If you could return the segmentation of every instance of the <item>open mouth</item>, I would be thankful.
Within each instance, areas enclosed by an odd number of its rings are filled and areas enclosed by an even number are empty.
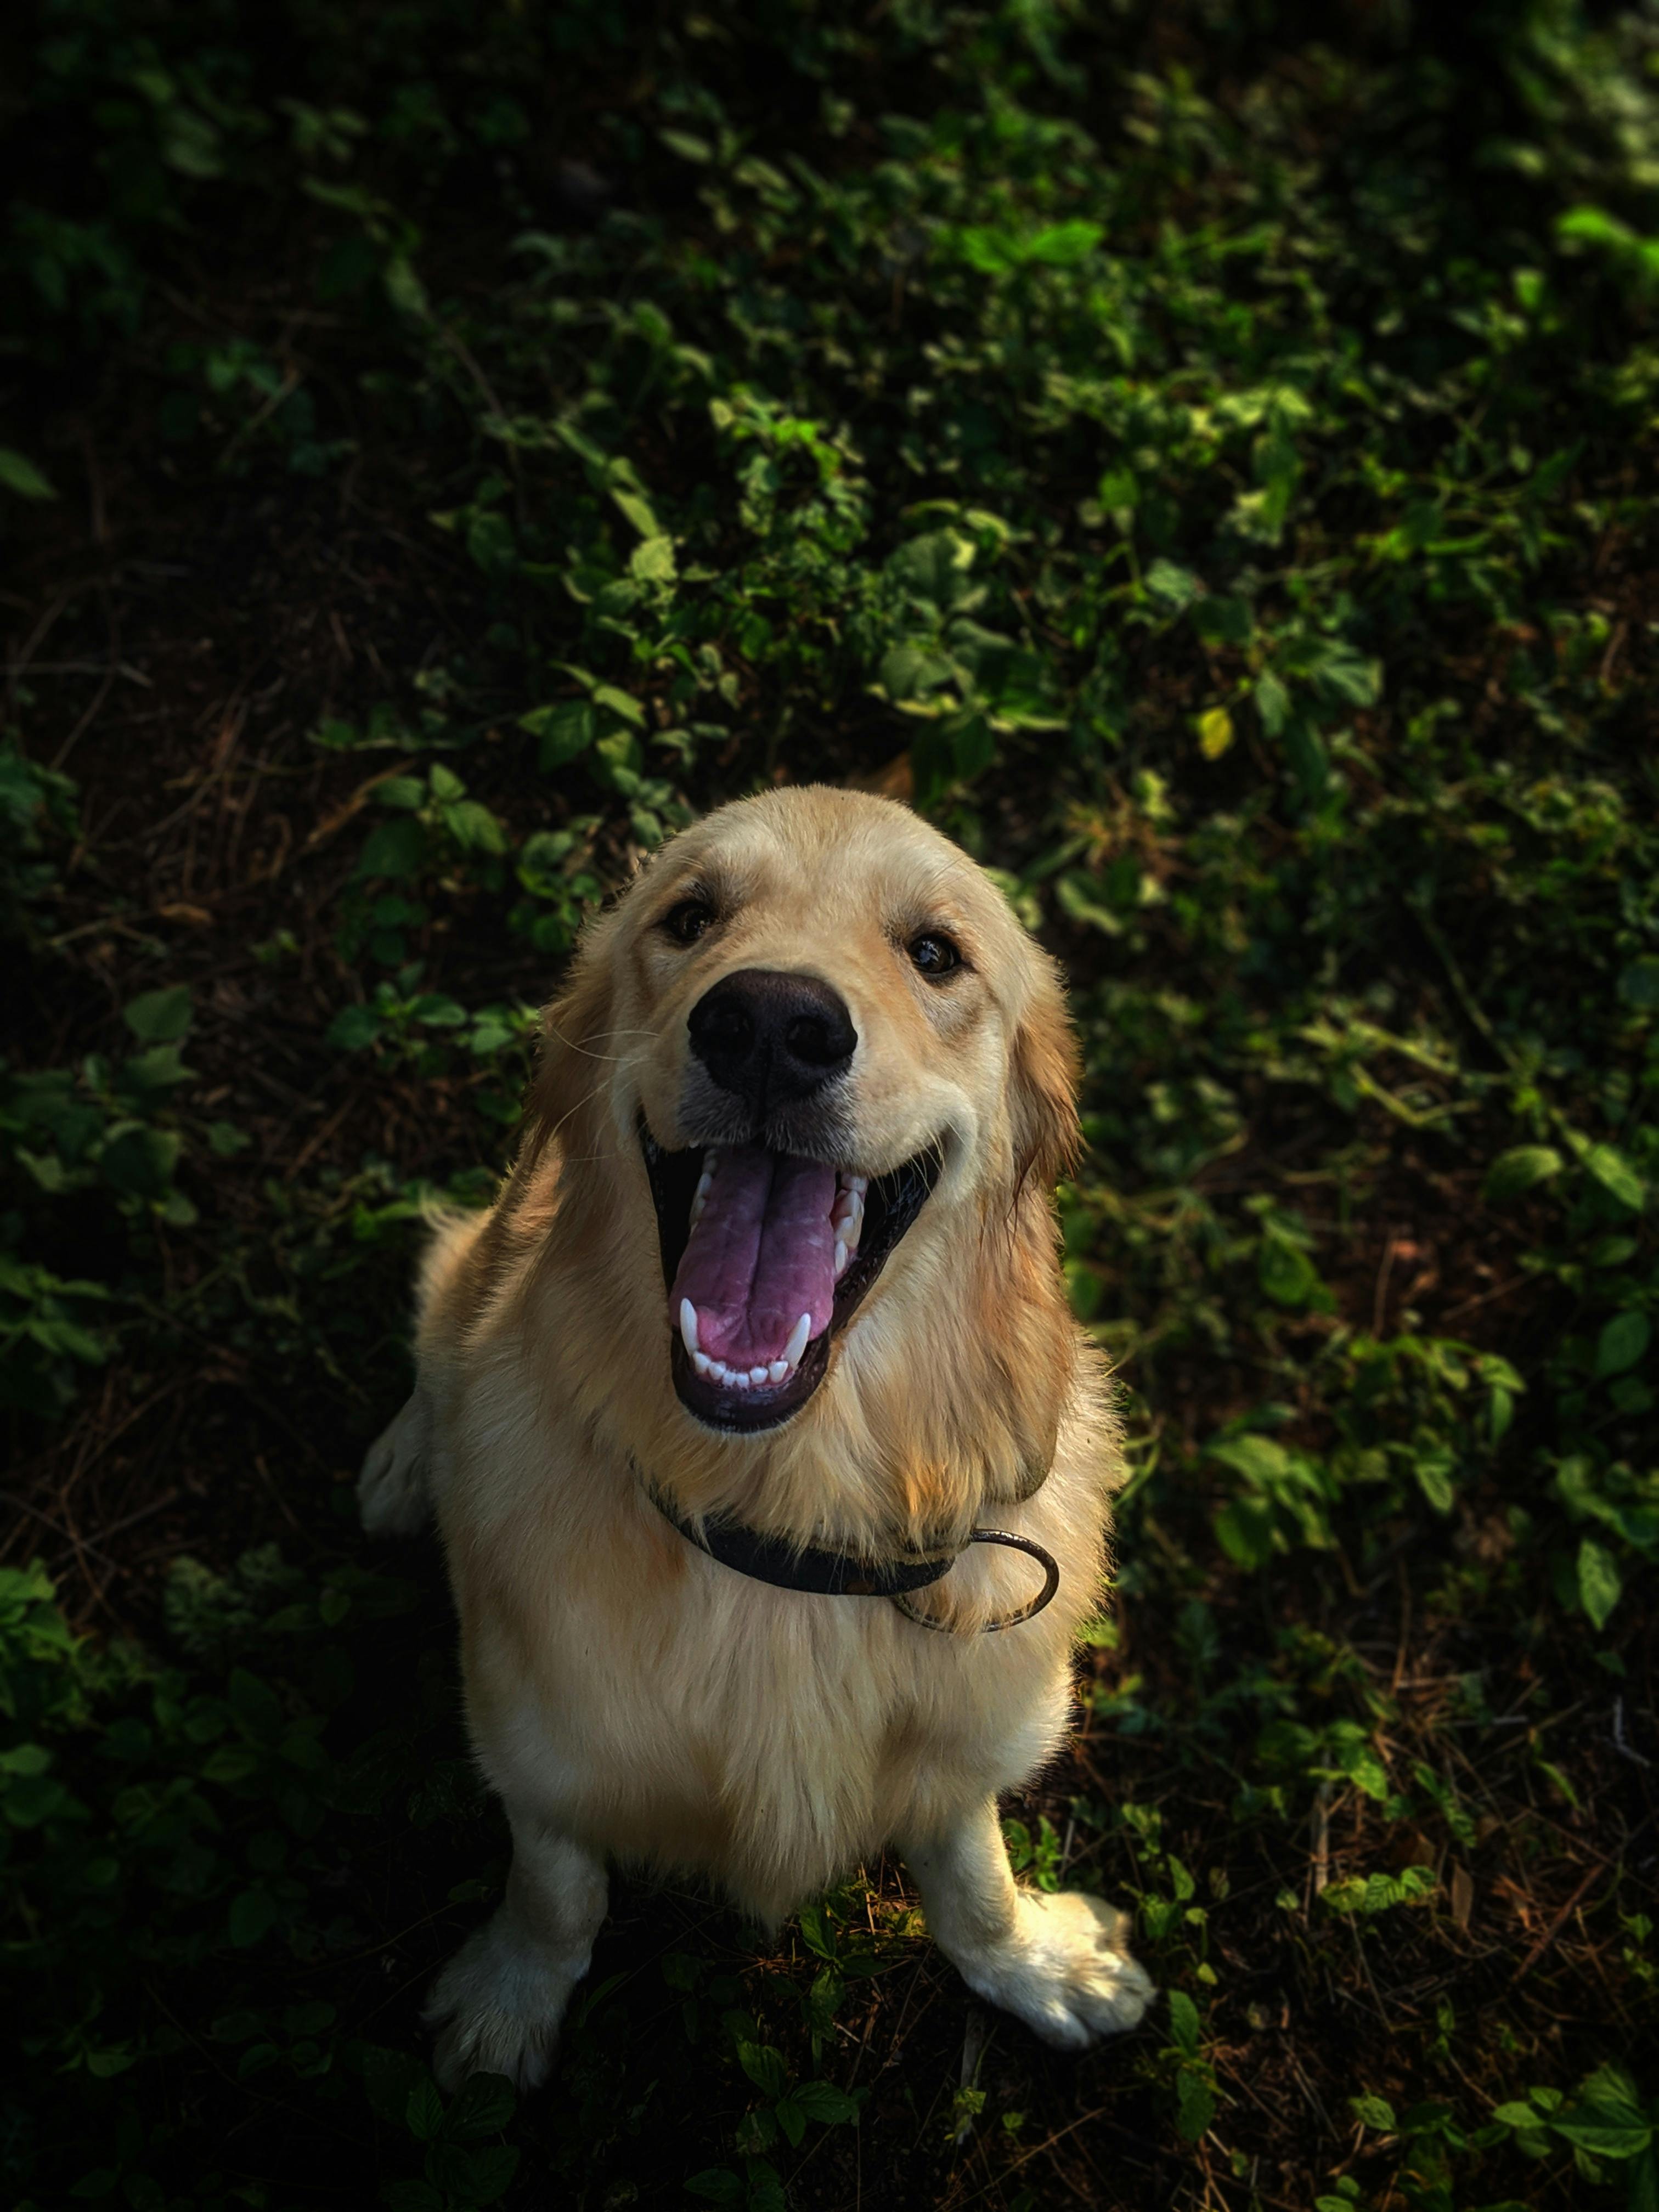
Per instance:
[[[697,1419],[716,1429],[751,1433],[774,1427],[801,1408],[827,1373],[830,1340],[849,1319],[931,1193],[941,1162],[935,1146],[884,1176],[872,1178],[821,1162],[755,1146],[717,1146],[670,1153],[641,1127],[641,1143],[656,1209],[672,1332],[671,1369],[678,1397]]]

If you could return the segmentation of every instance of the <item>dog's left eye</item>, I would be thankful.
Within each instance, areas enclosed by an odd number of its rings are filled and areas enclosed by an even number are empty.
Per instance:
[[[931,977],[942,976],[962,964],[962,955],[954,942],[939,932],[923,933],[912,940],[908,947],[909,957],[919,971]]]
[[[676,942],[684,945],[691,945],[704,933],[714,919],[713,908],[702,898],[684,900],[670,910],[663,919],[661,926]]]

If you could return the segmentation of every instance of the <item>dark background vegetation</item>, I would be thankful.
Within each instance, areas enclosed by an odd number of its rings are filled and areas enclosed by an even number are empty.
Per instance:
[[[1657,2206],[1652,1571],[1659,1541],[1650,1353],[1659,912],[1655,450],[1659,410],[1659,13],[1650,5],[788,0],[623,8],[477,0],[33,0],[0,27],[9,223],[0,277],[3,899],[11,1008],[0,1076],[0,1321],[9,1442],[0,1613],[8,2064],[0,2080],[0,2191],[9,2203],[195,2212],[323,2206],[1291,2207]],[[849,778],[910,798],[988,863],[1068,969],[1087,1054],[1087,1167],[1060,1196],[1076,1310],[1120,1362],[1133,1439],[1115,1598],[1084,1657],[1074,1747],[1009,1819],[1027,1879],[1097,1885],[1130,1904],[1165,2002],[1133,2039],[1072,2063],[977,2009],[919,1936],[899,1869],[872,1865],[765,1948],[706,1899],[623,1885],[550,2088],[521,2107],[489,2082],[446,2106],[424,2072],[420,1992],[500,1887],[506,1838],[464,1757],[447,1607],[429,1547],[372,1555],[354,1527],[351,1473],[407,1386],[406,1291],[423,1205],[485,1198],[510,1146],[532,1023],[584,915],[690,812],[773,781]]]

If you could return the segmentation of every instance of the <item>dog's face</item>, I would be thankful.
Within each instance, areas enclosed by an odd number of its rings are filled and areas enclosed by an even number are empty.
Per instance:
[[[1074,1135],[1073,1048],[1051,964],[1019,928],[994,884],[957,848],[893,803],[822,787],[781,791],[722,809],[673,841],[591,937],[568,997],[552,1011],[550,1047],[597,1054],[611,1065],[609,1118],[618,1142],[643,1158],[660,1249],[673,1386],[684,1407],[705,1427],[750,1433],[774,1429],[802,1408],[832,1370],[834,1344],[901,1243],[961,1212],[1015,1207],[1026,1185],[1051,1180]]]

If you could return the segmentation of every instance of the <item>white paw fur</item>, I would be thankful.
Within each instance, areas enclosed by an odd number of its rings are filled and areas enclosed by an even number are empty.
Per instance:
[[[430,1506],[427,1480],[430,1446],[430,1411],[424,1394],[418,1387],[368,1452],[358,1479],[357,1493],[361,1522],[365,1532],[374,1536],[408,1535],[417,1534],[429,1518]]]
[[[1081,2051],[1104,2036],[1124,2033],[1136,2026],[1156,1995],[1151,1978],[1127,1951],[1128,1917],[1097,1898],[1079,1892],[1044,1893],[1021,1889],[1015,1930],[1006,1941],[956,1963],[974,1993],[1024,2021],[1042,2040],[1061,2050]]]
[[[471,1937],[441,1970],[422,2016],[427,2027],[439,2029],[433,2056],[433,2073],[446,2093],[453,2093],[467,2075],[480,2072],[505,2075],[523,2094],[545,2081],[556,2051],[559,2025],[572,1989],[588,1968],[589,1952],[562,1959],[542,1954],[528,1944],[505,1909]]]

